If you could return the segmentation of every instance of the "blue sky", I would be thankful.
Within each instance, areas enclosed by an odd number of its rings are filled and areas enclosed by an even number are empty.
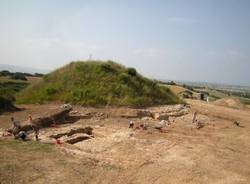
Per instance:
[[[164,79],[213,82],[233,84],[250,85],[250,77],[249,73],[250,63],[250,0],[244,0],[150,0],[98,0],[39,0],[0,0],[0,63],[52,70],[74,60],[86,60],[92,53],[92,58],[105,60],[110,59],[128,66],[136,67],[139,72],[149,77]]]

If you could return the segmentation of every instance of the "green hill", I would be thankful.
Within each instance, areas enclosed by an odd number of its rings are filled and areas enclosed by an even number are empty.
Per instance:
[[[98,61],[91,61],[83,62],[79,61],[77,62],[73,62],[49,74],[45,75],[41,81],[30,86],[16,95],[17,103],[43,103],[51,101],[55,101],[70,102],[74,104],[87,105],[114,105],[137,106],[142,106],[166,104],[172,104],[179,103],[182,101],[167,88],[159,85],[155,82],[144,77],[137,73],[134,68],[127,68],[111,61],[106,62]]]

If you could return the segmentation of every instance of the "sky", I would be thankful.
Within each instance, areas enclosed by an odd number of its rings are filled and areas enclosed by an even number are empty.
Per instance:
[[[0,0],[0,64],[14,65],[51,71],[72,61],[79,60],[88,60],[90,57],[95,60],[113,60],[124,65],[136,68],[138,72],[150,78],[163,79],[222,83],[229,84],[250,85],[250,0],[98,0]]]

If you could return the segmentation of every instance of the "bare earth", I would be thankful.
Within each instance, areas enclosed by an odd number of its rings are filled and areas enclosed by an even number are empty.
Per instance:
[[[235,184],[250,184],[250,109],[235,109],[216,105],[194,100],[189,100],[191,107],[186,115],[170,118],[171,125],[167,127],[167,133],[160,132],[152,127],[160,120],[149,119],[142,119],[135,116],[137,109],[121,108],[97,108],[75,107],[71,116],[81,117],[72,123],[61,125],[57,128],[50,128],[42,129],[40,133],[40,145],[46,145],[53,141],[49,136],[77,128],[92,126],[94,138],[78,142],[72,145],[68,144],[57,145],[51,144],[52,152],[46,152],[42,150],[29,150],[29,141],[24,143],[18,140],[19,148],[3,144],[11,138],[0,137],[0,166],[0,183],[76,183],[116,183],[127,184],[164,183],[178,184],[182,183]],[[27,120],[28,113],[36,117],[49,112],[54,108],[59,108],[59,104],[49,105],[31,105],[21,106],[26,110],[0,115],[0,128],[4,129],[10,126],[9,118],[13,115],[23,122]],[[131,119],[136,123],[144,122],[150,127],[146,130],[133,130],[128,128],[128,123]],[[192,118],[194,111],[198,112],[197,120],[205,126],[197,130],[192,123]],[[151,111],[164,109],[173,107],[157,107],[146,109]],[[234,120],[240,121],[240,128],[233,124]],[[83,116],[87,114],[95,114],[90,117]],[[33,139],[32,132],[29,137]],[[21,151],[23,146],[26,151]]]

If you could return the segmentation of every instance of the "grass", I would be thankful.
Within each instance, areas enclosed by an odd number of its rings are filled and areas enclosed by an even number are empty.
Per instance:
[[[190,96],[194,97],[198,94],[196,92],[192,91],[191,90],[186,88],[182,86],[176,85],[166,85],[174,94],[179,95],[187,93],[191,94]]]
[[[26,141],[26,142],[15,140],[11,140],[0,140],[0,182],[1,184],[14,183],[32,183],[40,179],[44,180],[45,176],[49,174],[47,169],[50,167],[55,167],[60,166],[56,163],[58,159],[62,159],[61,156],[52,145],[47,144],[43,144],[33,141]]]
[[[42,144],[38,142],[34,141],[28,141],[10,140],[0,140],[0,150],[1,154],[4,150],[10,149],[8,150],[14,150],[18,152],[21,151],[19,152],[27,153],[38,152],[51,153],[53,150],[53,145],[47,144]]]
[[[250,105],[250,99],[248,98],[239,97],[240,101],[244,104],[246,105]]]
[[[74,104],[97,106],[96,105],[146,106],[150,105],[173,104],[179,103],[183,102],[166,87],[158,85],[157,83],[144,77],[137,73],[135,69],[131,68],[127,68],[112,61],[104,62],[100,61],[84,62],[79,61],[77,62],[73,62],[43,77],[43,80],[30,86],[16,95],[18,103],[45,103],[51,101],[55,101],[70,102]]]

